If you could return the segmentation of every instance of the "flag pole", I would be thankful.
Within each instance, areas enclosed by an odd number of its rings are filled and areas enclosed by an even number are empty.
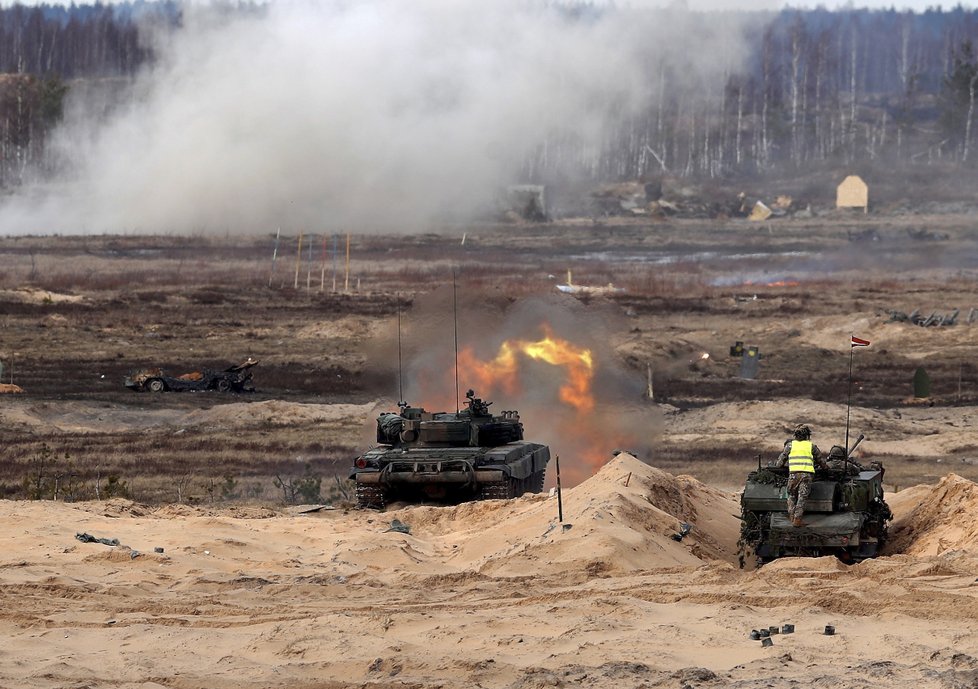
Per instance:
[[[850,418],[851,398],[852,376],[853,351],[854,349],[852,335],[850,337],[850,353],[848,375],[847,408],[846,419],[845,442],[846,451],[849,452],[849,438]]]

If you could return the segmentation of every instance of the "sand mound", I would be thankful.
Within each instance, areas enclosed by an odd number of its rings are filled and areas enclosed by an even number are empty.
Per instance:
[[[13,384],[0,384],[0,394],[12,394],[23,393],[24,391],[20,386]]]
[[[35,304],[70,303],[78,303],[84,301],[84,296],[64,294],[36,288],[25,287],[11,290],[0,290],[0,298],[8,301]]]
[[[5,424],[73,432],[119,432],[157,427],[189,428],[198,427],[211,427],[223,430],[236,427],[277,426],[347,422],[357,427],[373,414],[374,404],[313,404],[295,403],[272,400],[256,402],[236,402],[188,412],[178,408],[129,409],[123,405],[107,405],[84,401],[47,401],[36,403],[27,398],[13,398],[0,411],[0,420]]]
[[[76,503],[73,507],[88,512],[114,518],[125,517],[143,517],[148,515],[153,510],[150,507],[124,498],[112,498],[99,501],[85,502]]]
[[[724,442],[753,445],[767,459],[774,459],[780,451],[793,426],[802,421],[811,425],[815,431],[815,442],[826,451],[832,444],[841,443],[844,436],[844,425],[839,421],[845,418],[844,405],[801,399],[783,399],[776,401],[747,401],[725,402],[668,415],[665,422],[665,432],[672,442],[681,442],[691,447],[706,445],[713,447]],[[872,419],[878,421],[871,413],[864,410],[852,410],[853,428],[869,427]],[[702,431],[710,428],[709,435]]]
[[[215,406],[211,408],[190,412],[178,420],[177,424],[183,426],[236,426],[271,425],[279,426],[299,424],[333,422],[344,419],[355,419],[359,423],[363,418],[368,418],[374,405],[370,404],[337,404],[333,405],[292,403],[274,400],[253,403],[243,402]]]
[[[948,474],[935,486],[919,486],[896,494],[888,503],[892,502],[896,517],[891,528],[891,551],[917,555],[937,555],[949,550],[971,549],[978,545],[978,485],[955,474]],[[900,517],[909,504],[916,505]]]
[[[532,573],[551,574],[575,569],[594,574],[699,564],[719,559],[734,562],[739,525],[736,498],[722,491],[710,488],[687,476],[675,477],[648,465],[628,453],[620,453],[587,481],[563,492],[563,524],[558,523],[557,497],[529,495],[513,501],[470,502],[454,507],[410,507],[383,515],[410,524],[413,535],[452,551],[451,565],[487,574],[514,576]]]
[[[752,446],[767,461],[775,458],[794,424],[803,421],[812,426],[816,444],[825,452],[834,444],[844,444],[846,411],[845,405],[797,398],[774,401],[747,401],[727,402],[681,411],[663,410],[663,433],[671,443],[681,443],[690,450],[692,460],[698,448],[716,449],[717,444],[729,443]],[[880,458],[923,457],[967,463],[970,450],[978,444],[978,430],[972,422],[973,407],[924,407],[880,410],[855,408],[851,412],[850,444],[860,432],[868,435],[856,452],[856,458]],[[953,433],[946,432],[949,427],[955,428]],[[702,431],[710,428],[709,435]]]
[[[321,339],[348,338],[365,339],[370,337],[378,330],[383,327],[383,323],[370,319],[348,316],[331,320],[315,322],[307,324],[297,330],[295,336],[299,339]]]

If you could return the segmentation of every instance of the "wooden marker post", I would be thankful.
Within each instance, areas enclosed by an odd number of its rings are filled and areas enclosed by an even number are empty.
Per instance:
[[[337,288],[337,264],[338,242],[338,235],[334,234],[333,236],[332,249],[332,292],[335,293]]]
[[[270,272],[268,283],[269,289],[272,285],[276,264],[279,245],[281,227],[278,227],[276,233]]]
[[[294,289],[298,289],[298,284],[299,274],[301,263],[302,241],[302,232],[300,231],[298,238],[297,251],[297,255],[295,267]]]
[[[555,456],[556,478],[556,487],[558,502],[558,518],[560,523],[563,524],[562,502],[560,470],[559,461],[559,455]]]
[[[326,236],[324,233],[322,241],[321,266],[321,277],[320,292],[324,292],[325,279],[326,257],[326,243]]]
[[[313,237],[310,237],[308,244],[307,257],[307,280],[306,285],[307,293],[311,288],[311,270],[313,262],[313,252],[314,244]]]
[[[344,292],[349,294],[349,280],[350,258],[350,233],[347,233],[346,242],[346,254],[345,269]]]

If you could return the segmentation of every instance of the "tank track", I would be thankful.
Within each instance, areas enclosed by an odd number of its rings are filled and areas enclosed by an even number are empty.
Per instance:
[[[539,471],[523,479],[517,479],[509,478],[502,481],[482,484],[479,499],[483,500],[500,499],[512,499],[527,493],[537,493],[542,492],[545,478],[545,471]]]
[[[384,489],[377,485],[358,483],[356,485],[357,507],[361,509],[375,509],[380,510],[384,509],[386,505]]]
[[[481,490],[479,496],[480,501],[481,500],[510,499],[514,497],[514,482],[510,479],[505,479],[502,481],[481,484]]]
[[[544,490],[545,478],[545,470],[542,470],[535,473],[528,478],[529,484],[528,491],[534,493],[540,493]]]

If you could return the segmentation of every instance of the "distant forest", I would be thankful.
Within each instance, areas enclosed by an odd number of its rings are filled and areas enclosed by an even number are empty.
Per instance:
[[[556,131],[524,160],[523,182],[548,182],[568,167],[594,181],[637,179],[662,174],[693,178],[784,175],[823,165],[913,166],[936,163],[973,167],[978,163],[976,116],[978,101],[978,11],[958,8],[915,13],[890,10],[816,10],[744,13],[752,53],[743,72],[729,74],[723,87],[707,86],[665,64],[649,65],[649,80],[657,94],[642,113],[617,114],[615,102],[607,104],[610,126],[601,145],[581,141],[571,132]],[[65,99],[70,91],[107,78],[125,83],[156,57],[145,35],[179,31],[183,21],[179,2],[133,2],[110,4],[0,8],[0,189],[15,186],[52,170],[45,154],[50,133],[63,116]],[[590,4],[562,4],[570,17],[589,22],[597,11]],[[230,3],[216,6],[226,13],[254,12],[260,3]]]

